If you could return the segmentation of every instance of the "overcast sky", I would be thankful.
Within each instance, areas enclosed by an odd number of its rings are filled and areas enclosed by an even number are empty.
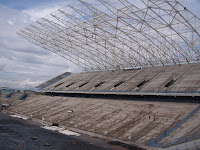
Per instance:
[[[34,87],[58,75],[67,71],[72,72],[78,72],[82,71],[81,68],[54,54],[33,44],[17,35],[16,32],[30,24],[38,19],[47,15],[74,0],[0,0],[0,87],[19,88],[26,88],[27,84],[29,88]],[[196,15],[200,18],[200,0],[179,0],[184,5]]]
[[[34,87],[54,77],[67,71],[72,72],[80,72],[81,70],[79,67],[58,56],[55,54],[51,53],[46,50],[39,47],[22,38],[15,33],[34,21],[49,14],[59,8],[67,4],[70,0],[0,0],[0,87],[21,88],[26,88],[26,83],[30,89],[30,86]]]

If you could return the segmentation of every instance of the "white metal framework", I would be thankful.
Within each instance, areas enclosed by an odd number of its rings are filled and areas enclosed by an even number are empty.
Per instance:
[[[50,15],[40,19],[33,24],[18,32],[18,34],[33,43],[65,58],[82,67],[87,71],[108,70],[124,69],[160,65],[178,64],[183,63],[199,62],[200,56],[200,19],[193,14],[185,7],[175,0],[102,0],[90,1],[78,0],[50,14]]]

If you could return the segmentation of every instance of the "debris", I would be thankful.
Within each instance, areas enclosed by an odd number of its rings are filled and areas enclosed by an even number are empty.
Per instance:
[[[78,133],[67,130],[62,130],[64,129],[59,127],[53,126],[51,127],[45,126],[43,127],[42,128],[53,131],[58,131],[60,133],[71,136],[71,135],[74,136],[80,136],[80,134]]]
[[[47,146],[52,146],[47,142],[46,142],[42,145]]]
[[[9,106],[9,104],[2,104],[2,107],[5,108]]]
[[[66,130],[66,127],[62,127],[62,131]]]
[[[68,113],[72,113],[74,111],[72,110],[68,110]]]
[[[14,115],[9,115],[12,117],[19,118],[20,119],[27,120],[28,118],[24,116]]]
[[[107,131],[104,131],[104,134],[107,134]]]
[[[67,130],[62,130],[64,131],[60,131],[58,132],[66,135],[80,136],[80,134],[78,133]]]
[[[33,140],[37,140],[37,138],[35,137],[30,138]]]
[[[130,136],[128,136],[128,139],[131,140],[133,138]]]
[[[58,126],[58,123],[52,123],[52,126]]]

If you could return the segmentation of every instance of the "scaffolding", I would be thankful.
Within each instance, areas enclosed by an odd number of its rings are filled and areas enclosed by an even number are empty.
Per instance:
[[[41,47],[59,55],[82,67],[86,71],[112,70],[137,68],[153,66],[167,65],[198,62],[200,58],[200,19],[192,13],[185,7],[176,0],[98,0],[76,0],[76,1],[62,8],[61,8],[47,16],[36,21],[36,22],[17,32],[20,36]]]

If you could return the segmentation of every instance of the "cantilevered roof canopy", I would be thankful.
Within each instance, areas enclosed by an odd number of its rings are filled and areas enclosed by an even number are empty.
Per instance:
[[[33,43],[65,58],[82,67],[87,71],[106,70],[126,69],[151,66],[198,62],[200,58],[200,19],[193,14],[185,7],[175,0],[98,0],[94,1],[78,0],[50,14],[50,15],[40,19],[17,33],[26,39]]]

